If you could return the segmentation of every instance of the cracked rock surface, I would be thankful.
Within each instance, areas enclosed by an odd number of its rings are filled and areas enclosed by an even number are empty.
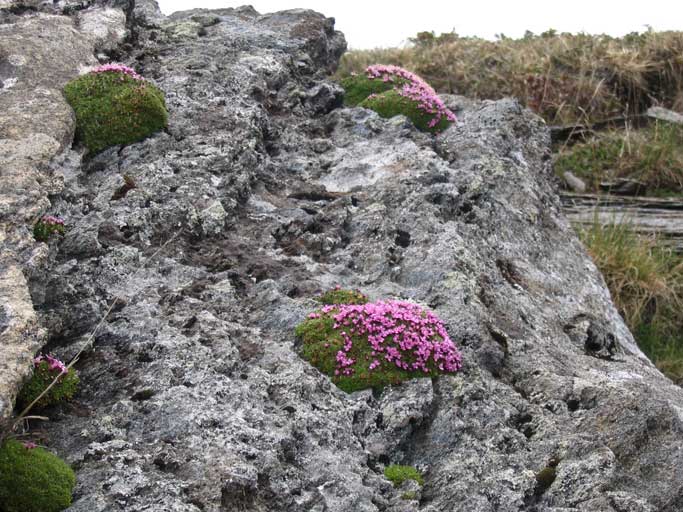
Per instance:
[[[24,298],[49,334],[48,350],[69,359],[107,315],[78,364],[82,386],[73,403],[47,411],[52,421],[42,426],[48,446],[75,466],[78,480],[72,511],[474,512],[537,511],[671,512],[683,509],[683,391],[660,374],[638,349],[614,307],[602,279],[562,215],[550,167],[549,134],[542,121],[512,100],[480,103],[449,96],[448,103],[459,109],[460,122],[437,137],[417,132],[405,118],[382,119],[369,110],[341,108],[342,90],[328,79],[346,45],[331,19],[305,9],[262,15],[249,8],[186,11],[165,18],[150,2],[97,4],[65,16],[40,3],[33,11],[5,17],[0,34],[52,15],[86,44],[84,63],[104,51],[113,52],[164,90],[170,115],[168,130],[140,142],[89,157],[69,144],[73,126],[56,127],[52,152],[34,148],[43,163],[35,169],[36,213],[48,212],[65,218],[68,234],[48,246],[33,242],[18,209],[8,208],[7,230],[17,240],[9,251],[16,279],[24,278]],[[463,353],[464,369],[455,375],[415,380],[381,391],[346,394],[298,356],[293,330],[317,304],[314,295],[335,285],[360,289],[371,297],[411,299],[437,312]],[[416,466],[424,473],[425,486],[395,489],[383,476],[383,467],[392,463]],[[8,313],[0,308],[1,352],[5,361]],[[29,149],[18,144],[2,154],[19,160]],[[22,345],[27,361],[40,343]],[[124,42],[121,18],[107,9],[119,9],[126,15]],[[51,74],[43,61],[26,64]],[[124,175],[136,185],[124,188]]]

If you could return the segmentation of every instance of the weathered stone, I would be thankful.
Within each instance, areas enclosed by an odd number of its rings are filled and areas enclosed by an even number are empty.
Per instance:
[[[345,44],[329,18],[299,10],[262,16],[250,8],[188,11],[164,18],[150,2],[135,4],[126,20],[137,36],[126,58],[165,92],[170,114],[168,130],[138,143],[105,151],[82,165],[74,151],[63,151],[47,168],[63,176],[63,188],[48,198],[72,229],[45,259],[50,267],[29,273],[32,303],[64,358],[74,354],[98,325],[92,347],[78,363],[82,386],[76,402],[43,427],[53,449],[78,468],[78,487],[71,511],[320,511],[337,512],[544,511],[675,511],[683,508],[683,454],[678,450],[683,429],[683,392],[662,376],[639,350],[612,303],[602,279],[562,214],[550,163],[548,128],[515,101],[473,102],[449,98],[459,109],[459,122],[437,137],[418,132],[405,117],[384,120],[368,110],[335,108],[336,87],[327,80]],[[465,355],[460,373],[347,396],[298,355],[292,328],[318,305],[314,295],[337,284],[360,289],[374,299],[394,297],[414,300],[436,311]],[[394,488],[381,473],[388,462],[416,466],[425,476],[424,488]],[[136,188],[118,196],[124,174],[133,177]],[[1,309],[0,326],[11,326],[12,310]],[[57,149],[69,144],[52,134]]]
[[[6,314],[11,316],[9,326],[2,333],[0,387],[0,418],[10,414],[17,387],[30,374],[32,357],[45,341],[45,332],[36,321],[24,273],[39,272],[47,258],[38,258],[32,234],[32,225],[49,207],[48,193],[60,192],[47,168],[50,160],[71,144],[75,126],[73,113],[61,94],[61,87],[85,65],[94,62],[92,43],[75,29],[70,18],[41,14],[17,18],[16,23],[0,24],[0,153],[0,293]]]
[[[93,8],[78,12],[76,19],[79,30],[83,33],[88,35],[94,39],[95,51],[110,53],[117,49],[120,44],[124,41],[127,34],[126,25],[126,17],[122,9],[118,8],[98,7]]]

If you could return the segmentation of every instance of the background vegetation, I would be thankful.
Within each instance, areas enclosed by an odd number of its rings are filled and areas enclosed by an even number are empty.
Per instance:
[[[512,39],[501,36],[498,41],[447,34],[437,35],[424,31],[412,39],[412,47],[347,52],[338,71],[338,76],[347,76],[352,72],[360,72],[369,65],[378,63],[399,65],[420,75],[439,92],[458,94],[480,99],[498,99],[511,95],[538,113],[550,124],[561,124],[596,122],[629,113],[641,112],[655,101],[665,107],[677,110],[683,108],[683,32],[648,32],[617,38],[606,36],[559,34],[552,30],[539,35],[528,33],[523,39]]]

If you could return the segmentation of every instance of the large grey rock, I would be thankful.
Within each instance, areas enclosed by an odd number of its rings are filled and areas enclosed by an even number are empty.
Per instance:
[[[460,108],[462,122],[436,138],[417,132],[404,117],[385,120],[366,110],[336,108],[337,88],[325,81],[345,45],[329,19],[302,9],[262,16],[250,8],[188,11],[164,18],[148,3],[153,22],[138,20],[135,7],[127,11],[137,38],[128,58],[165,91],[171,120],[167,131],[125,148],[113,148],[82,164],[67,150],[50,164],[65,185],[51,197],[53,211],[64,216],[71,231],[29,280],[34,304],[62,357],[73,355],[116,300],[79,366],[83,386],[73,405],[51,411],[52,421],[44,427],[52,448],[77,467],[78,484],[72,511],[422,511],[674,511],[683,508],[681,434],[683,418],[683,392],[661,375],[639,350],[614,307],[602,279],[562,215],[550,167],[548,131],[542,121],[511,100],[479,103],[450,98]],[[438,313],[463,351],[465,366],[460,373],[373,392],[344,393],[298,356],[292,328],[314,307],[313,294],[336,284],[361,288],[373,298],[398,297],[420,302]],[[394,489],[381,472],[390,463],[411,464],[425,472],[425,487]],[[114,199],[126,173],[135,180],[136,188]]]
[[[24,275],[44,265],[47,259],[46,248],[33,240],[31,229],[33,224],[50,206],[48,195],[61,191],[61,184],[49,169],[48,163],[71,144],[75,126],[73,113],[61,94],[61,89],[67,81],[77,75],[82,66],[94,63],[92,41],[76,30],[71,18],[42,14],[17,18],[14,23],[0,24],[0,298],[8,321],[5,327],[0,326],[0,419],[8,415],[19,384],[30,374],[32,357],[45,341],[45,332],[37,322]]]

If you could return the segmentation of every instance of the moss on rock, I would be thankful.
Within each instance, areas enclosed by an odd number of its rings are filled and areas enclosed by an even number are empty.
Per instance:
[[[392,89],[383,93],[369,96],[359,104],[359,106],[370,109],[378,113],[382,118],[390,118],[399,115],[404,115],[420,130],[438,133],[446,129],[451,122],[443,116],[435,126],[429,126],[434,115],[425,112],[418,107],[418,103],[414,100],[400,95],[397,91]]]
[[[359,291],[357,290],[351,290],[338,288],[334,288],[325,292],[319,296],[317,300],[323,304],[327,305],[348,304],[364,304],[368,302],[368,297]]]
[[[391,82],[385,82],[381,80],[371,79],[362,73],[344,78],[340,81],[340,85],[345,89],[344,102],[345,106],[357,106],[370,95],[375,94],[379,94],[391,90],[395,84]]]
[[[138,141],[166,127],[168,117],[163,94],[157,87],[145,80],[120,71],[107,71],[105,72],[92,72],[74,79],[65,86],[64,91],[67,100],[75,111],[77,123],[76,136],[88,149],[92,154],[111,146],[121,144],[127,144]]]
[[[380,302],[375,303],[326,305],[321,310],[311,313],[306,320],[297,326],[295,333],[302,343],[300,355],[329,377],[341,389],[349,393],[367,388],[381,388],[387,385],[396,385],[413,378],[428,377],[457,371],[461,366],[459,352],[448,336],[442,323],[434,314],[421,308],[415,304],[399,301]]]
[[[398,115],[406,115],[419,130],[435,133],[442,131],[455,121],[455,116],[445,105],[431,86],[418,76],[411,72],[397,66],[376,64],[366,68],[364,74],[359,74],[344,78],[340,83],[346,92],[344,101],[347,106],[359,106],[376,111],[382,117],[388,118]]]
[[[390,465],[385,468],[384,473],[385,477],[396,487],[400,487],[406,480],[414,480],[420,485],[424,484],[423,476],[417,469],[411,466],[399,465]]]
[[[56,377],[61,376],[58,382],[36,403],[35,407],[42,408],[72,398],[77,390],[79,382],[79,378],[76,372],[72,367],[66,373],[62,373],[61,369],[52,366],[49,360],[41,360],[34,365],[34,372],[31,378],[22,388],[17,398],[17,403],[20,408],[24,408],[33,402],[52,382]]]
[[[0,509],[4,512],[59,512],[69,507],[72,499],[72,492],[76,482],[74,472],[62,459],[42,448],[28,448],[16,440],[6,440],[0,448]]]

